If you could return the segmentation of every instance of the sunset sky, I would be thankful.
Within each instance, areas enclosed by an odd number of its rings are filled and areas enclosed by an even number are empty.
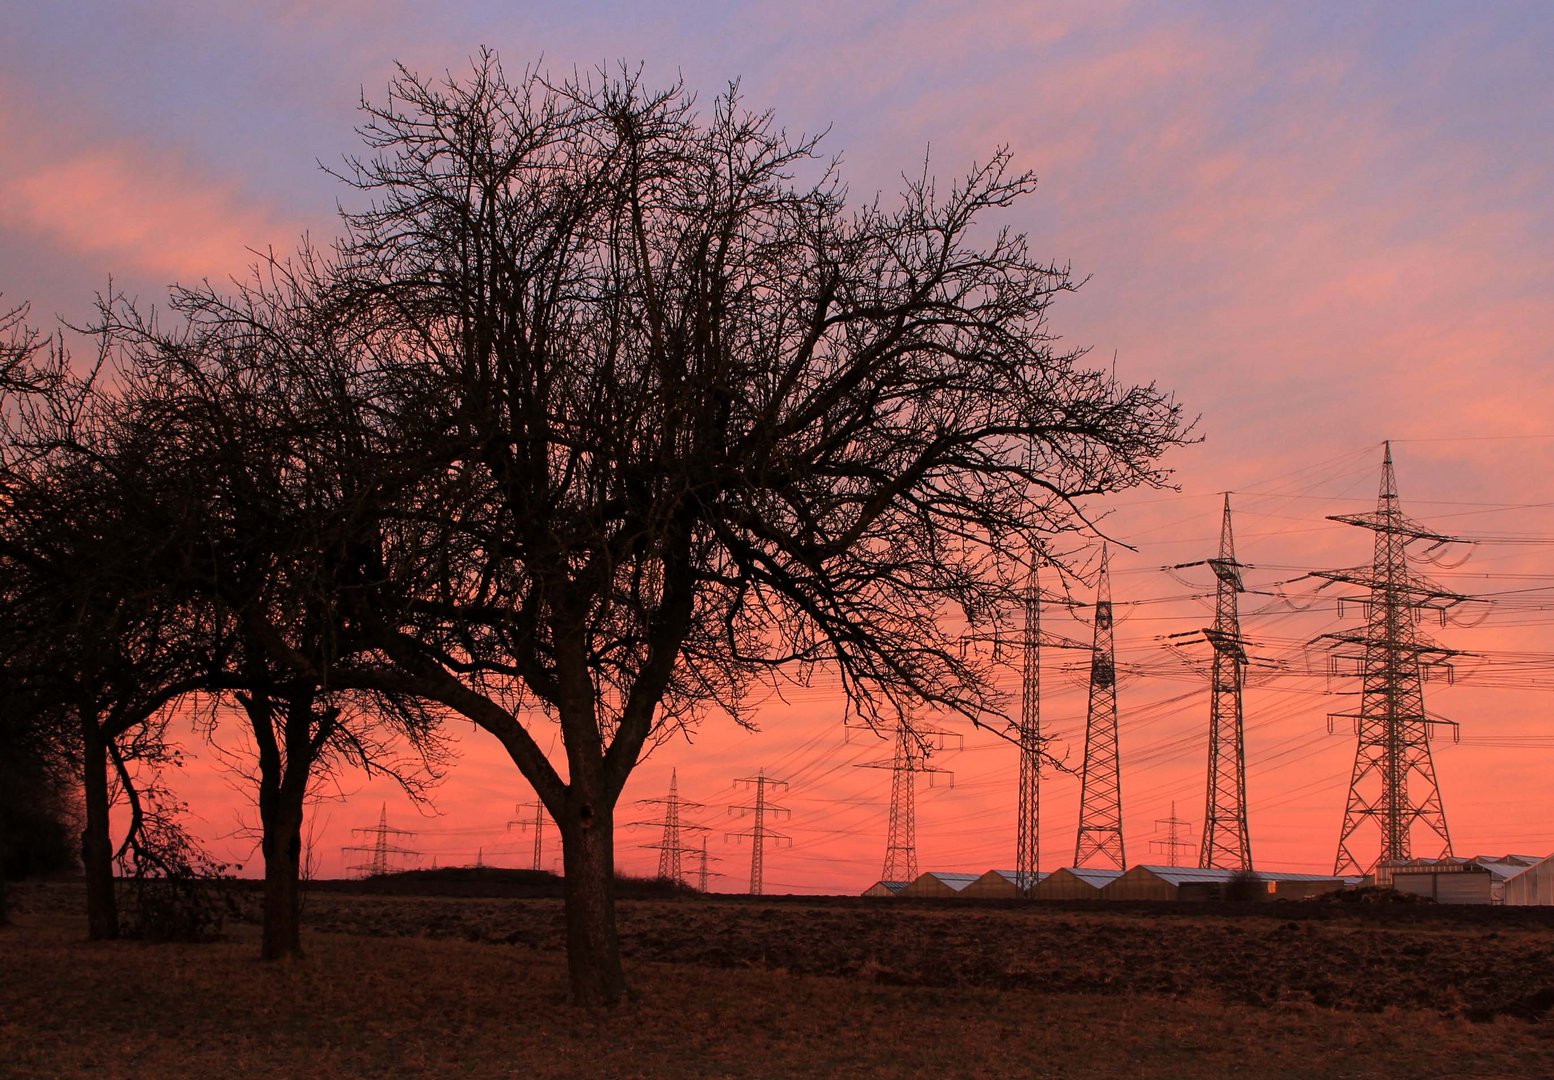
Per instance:
[[[331,2],[23,4],[7,14],[0,46],[0,275],[4,306],[30,300],[34,323],[83,322],[107,283],[149,306],[170,283],[241,276],[256,251],[331,237],[343,188],[319,167],[357,150],[358,98],[381,99],[397,61],[419,73],[462,72],[480,45],[495,47],[511,71],[533,62],[554,71],[641,62],[649,85],[682,79],[708,102],[732,80],[792,133],[822,131],[856,202],[895,195],[903,172],[954,178],[1004,144],[1041,179],[1038,192],[1000,220],[1031,235],[1033,249],[1089,280],[1052,309],[1053,329],[1127,380],[1166,386],[1199,421],[1200,442],[1169,457],[1180,491],[1130,493],[1106,504],[1117,626],[1123,814],[1129,863],[1166,861],[1162,820],[1175,815],[1202,829],[1208,701],[1203,649],[1170,652],[1161,639],[1212,620],[1212,573],[1161,569],[1214,554],[1223,492],[1232,492],[1238,554],[1248,569],[1243,631],[1270,662],[1247,690],[1248,797],[1253,854],[1261,870],[1331,871],[1354,752],[1352,733],[1329,734],[1327,714],[1353,708],[1355,679],[1331,679],[1318,634],[1361,625],[1361,612],[1303,574],[1369,563],[1372,534],[1323,518],[1374,508],[1384,440],[1391,440],[1405,512],[1434,529],[1473,540],[1427,571],[1453,590],[1496,599],[1427,632],[1472,656],[1425,691],[1431,712],[1461,723],[1461,742],[1437,741],[1435,765],[1458,855],[1554,852],[1554,64],[1554,7],[1539,2],[1252,5],[1241,3],[407,3]],[[890,757],[889,743],[845,731],[839,692],[824,681],[764,707],[757,734],[717,725],[655,751],[629,784],[617,821],[651,820],[676,768],[687,820],[703,823],[719,890],[743,891],[750,871],[734,779],[765,772],[785,780],[791,848],[766,850],[766,892],[858,892],[880,877],[890,774],[853,766]],[[430,862],[529,865],[530,837],[505,825],[533,795],[490,738],[463,725],[433,812],[417,810],[391,788],[350,775],[313,813],[319,874],[341,874],[354,827],[375,824],[381,806]],[[951,773],[916,792],[921,868],[979,872],[1014,867],[1016,753],[1001,738],[964,729],[964,747],[934,760]],[[182,735],[193,761],[175,782],[213,851],[258,870],[252,801],[199,735]],[[1050,651],[1043,663],[1045,729],[1076,770],[1083,748],[1084,657]],[[1061,773],[1043,778],[1042,869],[1073,860],[1079,781]],[[655,869],[654,829],[622,828],[617,861],[629,873]],[[1056,607],[1044,617],[1053,632],[1088,638],[1088,627]],[[546,863],[560,858],[555,832],[546,832]]]

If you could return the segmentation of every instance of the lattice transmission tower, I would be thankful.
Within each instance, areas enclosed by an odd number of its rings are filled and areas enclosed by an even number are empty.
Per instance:
[[[1039,879],[1040,857],[1040,771],[1042,746],[1040,719],[1040,610],[1039,576],[1034,555],[1031,562],[1024,600],[1025,611],[1022,665],[1022,697],[1019,734],[1020,755],[1017,818],[1016,892],[1023,898],[1030,898]]]
[[[1110,864],[1121,871],[1126,869],[1122,825],[1112,601],[1109,581],[1107,549],[1103,546],[1094,612],[1094,636],[1092,645],[1084,761],[1082,768],[1080,815],[1074,862],[1075,867],[1090,865],[1091,859]]]
[[[1165,838],[1150,841],[1151,850],[1162,850],[1166,852],[1168,866],[1175,867],[1180,865],[1180,853],[1193,847],[1190,837],[1190,822],[1178,817],[1176,811],[1176,803],[1172,801],[1170,817],[1163,819],[1157,819],[1155,823],[1157,830],[1164,828],[1166,832]]]
[[[779,846],[792,846],[791,837],[771,829],[766,822],[768,817],[791,817],[787,809],[770,801],[767,796],[767,788],[787,788],[787,782],[764,776],[764,769],[759,771],[757,777],[735,779],[735,785],[748,785],[754,790],[755,800],[753,804],[730,805],[729,812],[741,816],[748,814],[753,816],[752,828],[747,831],[727,834],[730,840],[750,838],[752,846],[752,855],[749,890],[750,895],[761,895],[763,891],[764,857],[764,845],[769,841]]]
[[[521,804],[515,807],[515,812],[520,814],[532,808],[533,812],[533,820],[515,819],[507,822],[507,828],[517,827],[531,829],[533,834],[532,870],[538,871],[542,869],[543,845],[545,810],[542,802],[537,799],[531,804]]]
[[[722,861],[718,859],[709,859],[707,836],[703,836],[700,854],[697,889],[703,893],[708,892],[709,876],[722,876],[721,872],[709,871],[709,861]]]
[[[380,876],[391,872],[391,857],[400,856],[411,858],[419,857],[422,853],[389,843],[391,837],[412,837],[415,833],[388,826],[386,820],[386,802],[380,810],[380,821],[376,826],[354,828],[351,832],[372,837],[372,843],[365,845],[345,847],[343,852],[358,852],[368,856],[367,861],[346,868],[361,873],[365,876]]]
[[[669,790],[666,798],[638,800],[644,805],[661,805],[664,809],[662,821],[634,822],[633,825],[650,825],[663,828],[659,843],[642,845],[659,851],[657,877],[679,883],[684,882],[682,856],[689,850],[682,845],[681,830],[705,830],[707,826],[681,821],[682,809],[698,810],[703,808],[703,804],[686,802],[680,799],[677,788],[677,770],[672,770]]]
[[[1046,742],[1041,733],[1040,710],[1040,657],[1043,646],[1062,648],[1090,648],[1080,643],[1043,632],[1040,623],[1041,597],[1037,560],[1033,553],[1024,596],[1024,627],[1022,645],[1022,695],[1018,734],[1020,753],[1017,811],[1016,891],[1020,897],[1031,898],[1040,876],[1040,776]]]
[[[944,740],[950,733],[916,725],[908,713],[891,729],[870,728],[877,734],[894,734],[894,753],[889,760],[858,763],[859,767],[891,770],[891,791],[885,856],[881,880],[907,883],[918,876],[915,831],[915,776],[919,773],[950,776],[953,785],[953,774],[929,763],[931,754],[944,748]]]
[[[1447,609],[1470,598],[1440,588],[1410,569],[1407,545],[1428,540],[1431,551],[1454,541],[1409,519],[1401,512],[1390,445],[1386,444],[1377,510],[1368,514],[1331,516],[1332,520],[1371,530],[1375,535],[1373,562],[1369,570],[1318,572],[1316,576],[1369,589],[1364,631],[1322,635],[1334,643],[1333,670],[1341,659],[1357,662],[1362,685],[1359,711],[1331,715],[1330,731],[1336,719],[1351,719],[1358,741],[1346,809],[1335,860],[1335,874],[1367,874],[1384,865],[1414,857],[1416,833],[1429,857],[1451,857],[1452,847],[1430,747],[1430,728],[1436,724],[1457,725],[1426,713],[1422,686],[1426,669],[1440,667],[1449,673],[1449,659],[1459,652],[1434,645],[1418,628],[1422,611],[1436,611],[1444,624]],[[1362,847],[1360,833],[1372,826],[1379,832],[1379,849],[1373,858]],[[1345,654],[1345,646],[1359,649]]]
[[[1206,804],[1199,867],[1244,870],[1252,869],[1246,793],[1243,694],[1248,657],[1239,626],[1238,594],[1244,591],[1240,565],[1235,556],[1229,494],[1225,494],[1219,555],[1207,562],[1217,578],[1214,627],[1203,629],[1203,637],[1212,647],[1210,717]]]

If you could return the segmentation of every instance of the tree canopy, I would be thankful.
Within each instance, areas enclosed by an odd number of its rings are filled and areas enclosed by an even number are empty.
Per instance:
[[[1158,458],[1186,435],[1179,407],[1154,386],[1127,386],[1058,345],[1046,322],[1050,303],[1074,285],[1066,269],[1035,259],[1023,234],[984,221],[1034,190],[1003,149],[943,190],[931,177],[907,183],[898,202],[854,204],[814,138],[793,139],[730,88],[703,112],[682,85],[655,92],[632,70],[552,81],[532,70],[510,81],[494,54],[482,53],[466,78],[428,81],[402,70],[384,104],[365,104],[368,157],[350,160],[343,177],[371,198],[371,208],[348,215],[340,282],[371,358],[362,391],[409,481],[386,506],[381,553],[362,580],[360,618],[404,685],[462,712],[499,739],[560,825],[566,853],[574,993],[583,1001],[612,1001],[621,991],[609,892],[611,811],[649,742],[719,712],[748,724],[751,689],[830,668],[840,674],[851,705],[866,717],[912,698],[982,721],[1000,714],[992,655],[965,643],[1008,617],[1030,559],[1046,557],[1054,537],[1085,527],[1086,498],[1165,480]],[[549,761],[519,710],[530,706],[560,723],[565,772]]]

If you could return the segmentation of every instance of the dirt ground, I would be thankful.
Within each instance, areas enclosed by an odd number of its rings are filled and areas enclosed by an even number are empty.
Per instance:
[[[678,1077],[912,1076],[1349,1077],[1554,1076],[1554,911],[1317,904],[1210,905],[938,903],[851,899],[630,898],[619,905],[631,1000],[615,1011],[568,1007],[560,900],[485,896],[410,896],[318,888],[308,893],[302,961],[268,965],[258,962],[257,891],[246,885],[232,889],[235,913],[217,944],[86,943],[79,885],[27,885],[13,891],[16,925],[0,930],[0,1077],[44,1078],[224,1075],[248,1077]]]
[[[620,901],[621,946],[628,966],[643,961],[862,979],[884,985],[948,988],[1035,989],[1050,993],[1198,997],[1257,1007],[1303,1004],[1351,1012],[1376,1013],[1395,1008],[1480,1021],[1502,1016],[1545,1021],[1554,1013],[1554,909],[1274,902],[1252,904],[929,902],[852,898],[688,897]],[[309,892],[303,923],[312,932],[374,937],[454,939],[560,953],[565,949],[561,904],[555,899],[373,895],[336,887]],[[69,886],[24,886],[14,894],[18,909],[70,910],[77,901]],[[257,921],[257,892],[245,887],[239,891],[238,921]]]

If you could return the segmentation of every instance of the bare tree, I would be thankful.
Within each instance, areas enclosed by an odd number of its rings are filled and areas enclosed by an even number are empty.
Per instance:
[[[994,230],[984,219],[1030,194],[1036,181],[1001,151],[944,190],[928,177],[906,183],[898,204],[855,207],[810,138],[790,139],[764,114],[746,112],[734,87],[702,115],[680,85],[654,93],[631,71],[551,82],[532,71],[512,82],[488,51],[462,80],[429,81],[402,70],[384,104],[364,103],[368,156],[343,170],[372,206],[347,218],[350,309],[375,366],[361,394],[406,485],[382,518],[381,549],[353,592],[359,629],[375,638],[394,669],[357,673],[456,708],[498,739],[557,823],[563,838],[570,982],[577,1003],[614,1004],[625,991],[613,909],[613,810],[631,771],[651,743],[721,713],[748,725],[758,690],[826,666],[840,673],[850,704],[867,718],[910,697],[980,722],[1004,722],[988,651],[964,646],[1014,610],[1028,553],[1060,554],[1059,536],[1088,526],[1083,499],[1165,479],[1156,462],[1186,431],[1176,404],[1154,387],[1129,387],[1056,347],[1045,318],[1053,297],[1073,287],[1066,269],[1032,259],[1023,234]],[[535,707],[560,725],[566,769],[551,763],[519,710]]]
[[[23,714],[7,716],[6,724],[46,724],[81,779],[84,807],[82,858],[86,872],[88,927],[93,939],[117,936],[109,813],[114,780],[130,804],[130,835],[141,821],[130,761],[165,761],[169,751],[162,734],[168,707],[197,686],[203,652],[212,644],[147,574],[164,541],[131,531],[139,492],[129,485],[112,448],[105,399],[93,378],[73,380],[63,359],[54,378],[24,397],[15,426],[8,424],[0,469],[5,527],[0,532],[0,572],[6,580],[5,629],[0,645],[9,693]]]
[[[293,265],[268,261],[266,274],[228,298],[208,287],[174,290],[173,305],[184,321],[167,331],[126,305],[104,306],[104,326],[121,346],[122,380],[129,386],[124,443],[145,477],[141,530],[168,538],[169,556],[156,565],[168,593],[197,612],[231,647],[215,652],[203,683],[210,702],[235,701],[248,723],[265,871],[262,958],[300,955],[302,831],[308,794],[347,766],[389,776],[419,800],[444,756],[435,716],[413,697],[331,684],[329,678],[354,652],[341,581],[362,545],[355,538],[360,528],[376,529],[374,473],[360,468],[368,458],[339,394],[349,383],[350,352],[336,336],[343,323],[321,306],[317,257],[306,249]]]

